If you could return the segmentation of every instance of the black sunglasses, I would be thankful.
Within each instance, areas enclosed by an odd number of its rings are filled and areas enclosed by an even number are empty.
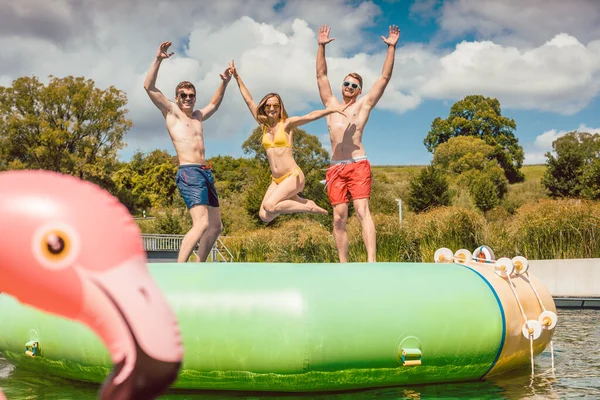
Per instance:
[[[189,94],[189,95],[185,93],[181,92],[180,94],[179,92],[179,97],[180,95],[181,99],[185,100],[189,97],[190,99],[194,99],[196,95],[194,94]]]
[[[360,85],[357,84],[352,82],[344,81],[343,84],[344,87],[348,87],[349,86],[353,89],[359,89],[361,88]]]

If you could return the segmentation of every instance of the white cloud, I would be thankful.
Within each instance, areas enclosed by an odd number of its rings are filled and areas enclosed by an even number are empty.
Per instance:
[[[130,154],[136,149],[147,151],[157,148],[172,149],[162,117],[148,99],[142,85],[148,68],[159,44],[167,39],[173,41],[174,57],[163,62],[156,85],[171,99],[177,83],[183,79],[194,82],[198,90],[197,106],[201,107],[209,101],[220,83],[219,73],[227,67],[227,62],[234,58],[256,98],[272,90],[282,93],[289,111],[298,112],[312,102],[320,107],[315,79],[316,30],[326,15],[344,15],[331,21],[332,35],[337,39],[328,48],[328,56],[341,57],[364,44],[362,30],[372,24],[380,9],[372,2],[355,3],[344,0],[308,0],[304,2],[271,0],[229,0],[211,1],[179,0],[168,3],[160,0],[57,0],[49,3],[44,0],[22,0],[18,2],[0,1],[0,84],[7,85],[20,76],[35,75],[45,82],[49,75],[59,76],[74,75],[93,79],[98,87],[103,88],[113,85],[127,93],[129,116],[135,125],[125,138],[129,145],[123,154]],[[231,82],[220,109],[206,124],[207,154],[210,154],[210,142],[220,140],[239,141],[240,146],[254,123],[239,94],[235,83]],[[338,72],[332,70],[332,79],[341,80]]]
[[[550,152],[554,154],[552,147],[552,143],[559,138],[570,132],[576,131],[581,132],[585,132],[593,134],[600,133],[600,128],[593,128],[589,127],[584,124],[580,124],[578,128],[570,130],[560,130],[552,129],[544,132],[536,137],[532,145],[529,145],[525,152],[525,164],[544,164],[547,160],[546,155],[545,157],[546,152]]]
[[[597,0],[488,0],[449,0],[444,2],[440,11],[439,22],[442,31],[441,36],[455,38],[474,33],[478,39],[489,39],[505,45],[532,46],[538,46],[561,31],[576,37],[581,41],[585,43],[600,37],[600,7]]]
[[[135,126],[126,137],[129,146],[123,154],[130,155],[136,148],[148,152],[156,147],[173,151],[160,113],[150,102],[142,86],[147,70],[159,44],[172,39],[174,56],[162,64],[156,85],[172,100],[175,85],[184,79],[194,82],[198,91],[197,107],[201,107],[209,101],[220,83],[219,75],[233,58],[242,76],[257,101],[272,90],[281,93],[289,112],[295,114],[321,106],[315,79],[316,33],[322,22],[330,22],[335,40],[327,46],[328,73],[335,94],[339,94],[339,84],[347,73],[354,71],[363,75],[366,92],[381,73],[386,47],[379,37],[387,32],[365,34],[365,28],[372,26],[382,11],[372,1],[327,0],[283,1],[277,0],[164,1],[160,0],[57,0],[50,2],[40,0],[0,1],[0,85],[9,85],[12,80],[25,75],[36,75],[44,82],[49,74],[57,76],[75,75],[93,79],[101,89],[113,85],[127,93],[129,114]],[[540,0],[529,2],[486,3],[497,12],[491,13],[473,1],[462,0],[443,3],[441,24],[446,31],[456,35],[476,31],[493,39],[460,43],[448,52],[426,45],[413,43],[402,34],[397,50],[393,77],[376,109],[400,113],[417,108],[426,99],[456,100],[475,93],[498,98],[504,108],[543,110],[571,114],[585,107],[600,90],[600,40],[588,42],[592,38],[600,39],[600,24],[594,25],[596,11],[589,8],[590,1],[577,0],[571,10],[582,18],[580,30],[565,29],[576,25],[558,2],[544,8]],[[207,156],[219,142],[239,143],[238,149],[255,125],[232,80],[220,109],[206,124]],[[507,40],[500,27],[508,25],[506,14],[522,22],[522,16],[514,10],[518,6],[537,19],[527,19],[526,28],[516,23],[510,34],[520,40]],[[427,12],[436,11],[437,0],[424,0],[412,11]],[[488,27],[477,25],[479,16],[492,22]],[[450,18],[462,18],[466,30],[459,29],[460,24]],[[543,41],[532,36],[539,27]],[[563,25],[551,21],[564,21]]]
[[[558,34],[551,40],[536,48],[524,51],[514,47],[506,47],[489,41],[479,42],[460,42],[453,52],[433,61],[437,68],[417,92],[425,97],[440,99],[457,99],[469,94],[481,94],[498,98],[503,107],[551,111],[568,115],[583,109],[600,91],[600,41],[592,42],[585,46],[572,36],[565,34]]]

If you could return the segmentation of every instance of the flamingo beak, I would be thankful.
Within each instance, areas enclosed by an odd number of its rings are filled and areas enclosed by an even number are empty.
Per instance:
[[[154,399],[166,390],[176,379],[182,363],[183,355],[182,340],[176,318],[161,291],[147,271],[145,257],[139,257],[107,271],[93,272],[78,270],[89,279],[84,279],[87,292],[82,318],[96,331],[107,345],[112,356],[115,367],[104,383],[101,392],[101,399]]]

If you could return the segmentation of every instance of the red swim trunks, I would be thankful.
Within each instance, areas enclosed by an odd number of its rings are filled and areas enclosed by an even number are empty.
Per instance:
[[[333,205],[348,203],[350,200],[349,194],[353,200],[370,198],[372,183],[371,165],[367,159],[361,159],[357,161],[343,162],[338,163],[334,159],[326,174],[326,180],[327,190],[330,202]]]

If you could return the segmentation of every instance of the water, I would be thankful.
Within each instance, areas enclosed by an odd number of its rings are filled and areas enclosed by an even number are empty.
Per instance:
[[[570,310],[558,309],[559,320],[554,337],[554,356],[555,372],[551,372],[551,357],[550,346],[535,359],[535,376],[531,378],[531,365],[492,380],[473,382],[376,389],[330,394],[314,394],[298,395],[226,392],[197,392],[171,391],[160,399],[167,400],[202,399],[271,400],[356,400],[379,399],[391,400],[406,399],[490,399],[600,399],[600,310]],[[9,400],[20,399],[68,400],[77,399],[97,399],[98,386],[54,378],[35,375],[29,372],[14,368],[0,357],[0,384]]]

